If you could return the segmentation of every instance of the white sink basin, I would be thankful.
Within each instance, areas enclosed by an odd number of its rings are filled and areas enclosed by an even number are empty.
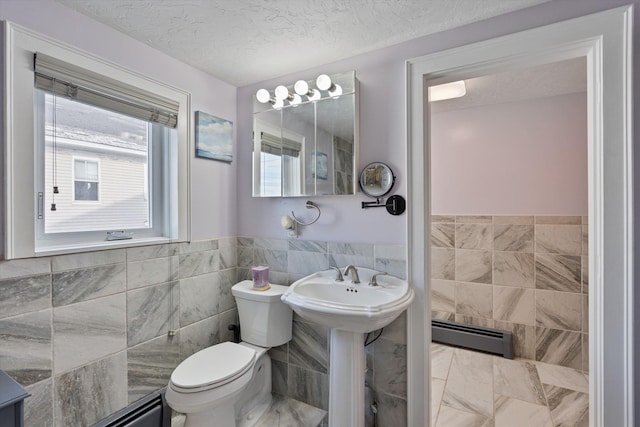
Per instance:
[[[321,271],[308,276],[293,283],[282,297],[282,301],[291,306],[294,311],[304,319],[327,326],[333,329],[363,333],[374,331],[387,325],[399,316],[409,305],[413,301],[414,293],[406,281],[392,276],[377,276],[378,287],[367,285],[375,271],[367,268],[357,268],[361,283],[353,284],[350,277],[346,277],[342,282],[336,281],[336,272],[332,270]]]

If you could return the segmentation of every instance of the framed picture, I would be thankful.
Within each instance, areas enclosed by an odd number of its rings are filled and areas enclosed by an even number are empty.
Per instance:
[[[311,163],[316,166],[312,168],[312,177],[325,180],[328,178],[328,158],[327,154],[317,151],[313,151],[311,155]]]
[[[195,144],[195,155],[198,157],[228,162],[232,162],[233,152],[233,122],[219,118],[201,111],[196,111],[195,116],[196,127]]]

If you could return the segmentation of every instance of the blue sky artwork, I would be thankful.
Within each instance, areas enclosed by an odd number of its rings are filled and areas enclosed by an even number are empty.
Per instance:
[[[196,111],[196,136],[195,140],[196,152],[196,156],[206,158],[224,161],[231,162],[233,157],[233,122],[219,118],[201,111]]]

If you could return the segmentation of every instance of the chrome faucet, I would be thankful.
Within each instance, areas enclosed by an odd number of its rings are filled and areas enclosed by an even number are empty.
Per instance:
[[[342,273],[338,267],[331,266],[330,268],[334,269],[336,272],[336,277],[335,281],[343,282],[343,277]]]
[[[357,284],[361,283],[360,282],[357,270],[355,266],[351,265],[347,265],[344,270],[344,276],[350,275],[348,274],[351,273],[352,283]]]

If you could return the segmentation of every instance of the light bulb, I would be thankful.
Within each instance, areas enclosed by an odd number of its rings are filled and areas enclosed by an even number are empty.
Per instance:
[[[293,94],[291,95],[292,99],[290,99],[290,104],[295,106],[299,105],[302,101],[302,98],[297,94]]]
[[[299,80],[295,83],[294,88],[294,90],[297,94],[302,95],[308,95],[309,91],[309,86],[307,82],[303,80]]]
[[[337,84],[334,84],[332,88],[329,91],[329,95],[335,98],[337,98],[342,95],[343,91],[341,86]]]
[[[314,89],[311,89],[306,81],[302,80],[298,80],[294,85],[294,89],[296,93],[302,96],[307,96],[310,101],[315,101],[321,98],[321,95],[319,91]]]
[[[273,108],[276,109],[281,109],[284,105],[284,101],[281,99],[276,99],[274,103],[273,101]]]
[[[288,98],[289,94],[287,87],[283,85],[280,85],[275,88],[275,98],[278,100],[284,100]]]
[[[259,102],[262,103],[268,103],[271,99],[271,97],[269,91],[265,89],[259,89],[256,93],[256,97]]]
[[[331,79],[328,75],[324,74],[321,74],[323,75],[318,76],[316,80],[316,84],[319,90],[328,90],[330,89],[332,85]]]

